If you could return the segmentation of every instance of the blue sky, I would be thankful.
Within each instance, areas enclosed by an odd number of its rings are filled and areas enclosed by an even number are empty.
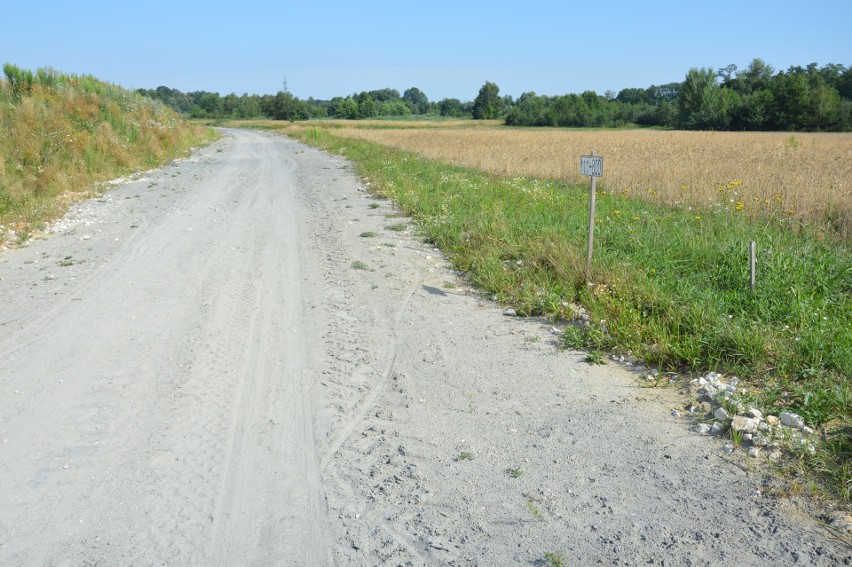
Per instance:
[[[564,1],[341,1],[336,0],[209,2],[171,0],[42,2],[6,1],[0,25],[0,60],[31,69],[50,67],[73,74],[89,74],[127,88],[153,88],[162,85],[185,90],[267,94],[281,90],[285,76],[289,90],[299,98],[326,98],[388,87],[402,91],[416,85],[432,100],[447,98],[472,100],[485,80],[495,82],[503,93],[516,97],[526,91],[552,95],[593,90],[600,92],[681,81],[690,67],[720,67],[733,63],[742,68],[757,56],[779,70],[795,65],[836,63],[852,66],[852,1],[720,0],[712,2],[630,1],[616,0],[600,3]]]

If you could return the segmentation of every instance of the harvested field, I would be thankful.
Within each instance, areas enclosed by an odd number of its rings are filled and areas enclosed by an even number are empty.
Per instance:
[[[771,216],[826,228],[843,239],[852,236],[852,133],[752,133],[637,130],[579,130],[480,128],[377,129],[375,124],[365,127],[342,127],[335,123],[335,135],[362,139],[416,152],[428,158],[511,177],[559,178],[583,182],[578,170],[579,156],[594,151],[605,158],[601,190],[650,199],[669,204],[704,208],[723,207],[746,214]]]

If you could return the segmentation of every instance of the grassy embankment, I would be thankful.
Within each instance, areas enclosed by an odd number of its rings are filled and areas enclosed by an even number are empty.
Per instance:
[[[741,401],[758,404],[767,411],[794,410],[819,430],[824,443],[815,456],[803,452],[794,463],[827,481],[833,492],[848,502],[852,485],[850,474],[852,394],[849,377],[852,372],[852,251],[847,240],[822,236],[833,227],[794,230],[785,211],[748,215],[734,207],[691,208],[635,197],[626,192],[604,191],[599,195],[592,286],[586,285],[585,260],[588,214],[588,185],[552,180],[500,176],[429,160],[416,154],[367,141],[341,137],[336,129],[297,126],[286,128],[288,134],[352,159],[374,190],[397,201],[404,212],[416,219],[425,237],[442,248],[473,283],[524,314],[571,318],[570,303],[579,303],[591,312],[592,325],[566,333],[566,343],[599,351],[628,352],[669,372],[717,370],[739,376],[747,390]],[[759,268],[757,290],[749,292],[748,242],[757,241]]]
[[[74,200],[95,195],[101,190],[96,184],[136,171],[156,167],[188,152],[190,148],[210,141],[216,135],[210,128],[188,125],[164,105],[88,76],[65,75],[51,70],[39,70],[36,74],[8,64],[3,67],[6,79],[0,81],[0,245],[8,238],[11,244],[23,242],[33,233],[44,228],[46,222],[63,214]]]

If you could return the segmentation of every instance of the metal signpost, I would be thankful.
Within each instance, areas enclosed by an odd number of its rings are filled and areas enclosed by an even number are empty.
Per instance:
[[[590,275],[593,246],[595,215],[596,183],[596,178],[602,176],[603,168],[603,156],[596,156],[594,151],[588,156],[580,156],[580,174],[591,178],[590,197],[589,232],[588,239],[586,269],[586,274],[587,284]]]

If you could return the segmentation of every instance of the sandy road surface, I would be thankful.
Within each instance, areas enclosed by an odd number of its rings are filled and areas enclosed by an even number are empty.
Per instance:
[[[687,421],[669,415],[678,402],[672,393],[638,388],[624,369],[589,367],[577,353],[559,353],[545,323],[504,317],[449,271],[438,253],[412,235],[387,229],[398,222],[391,203],[369,198],[346,162],[273,135],[230,130],[219,143],[75,208],[52,237],[0,256],[0,565],[543,565],[545,553],[560,551],[568,564],[745,565],[849,565],[850,548],[788,502],[756,493],[764,481],[757,469],[736,467],[720,456],[718,443],[690,434]]]

